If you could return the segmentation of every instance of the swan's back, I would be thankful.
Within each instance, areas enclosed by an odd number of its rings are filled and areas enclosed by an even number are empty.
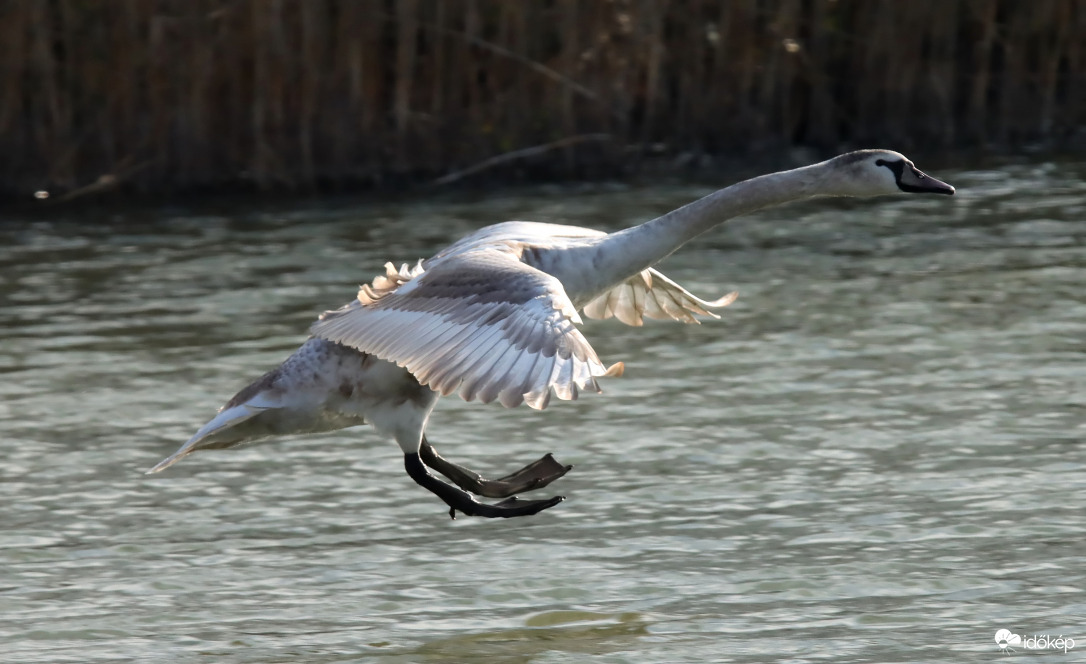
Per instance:
[[[507,221],[482,228],[462,238],[424,262],[426,264],[450,256],[484,248],[508,249],[519,253],[526,248],[557,248],[579,240],[601,237],[607,234],[597,230],[577,226],[525,221]]]

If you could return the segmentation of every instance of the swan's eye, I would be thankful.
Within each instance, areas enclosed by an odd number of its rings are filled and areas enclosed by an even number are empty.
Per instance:
[[[876,160],[875,164],[877,165],[875,166],[884,166],[888,165],[886,161],[880,158]]]

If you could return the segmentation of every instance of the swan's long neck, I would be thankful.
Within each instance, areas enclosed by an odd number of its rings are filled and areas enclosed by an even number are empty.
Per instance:
[[[555,275],[561,280],[574,302],[578,305],[665,258],[690,240],[729,219],[761,209],[822,194],[834,194],[823,186],[825,172],[824,163],[762,176],[732,185],[643,224],[596,239],[579,246],[564,249],[561,263],[572,273]]]

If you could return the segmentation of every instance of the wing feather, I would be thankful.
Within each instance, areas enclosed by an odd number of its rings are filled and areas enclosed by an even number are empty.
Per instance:
[[[670,319],[686,323],[698,323],[695,315],[719,317],[710,310],[727,306],[735,300],[738,294],[734,291],[716,300],[702,300],[651,267],[641,272],[588,302],[583,308],[584,314],[590,318],[599,319],[616,318],[627,325],[640,326],[645,318],[660,319]]]
[[[471,401],[476,398],[480,387],[486,382],[506,353],[514,353],[515,349],[508,344],[503,342],[499,339],[484,353],[479,353],[475,362],[463,369],[465,377],[460,387],[460,396],[466,401]],[[501,328],[495,328],[500,338]]]
[[[492,372],[483,379],[483,383],[477,390],[478,399],[483,403],[489,403],[495,400],[504,386],[504,381],[508,373],[519,357],[514,347],[510,346],[503,354],[500,361]],[[555,389],[560,389],[556,384]]]
[[[407,368],[423,384],[445,395],[458,391],[464,400],[499,401],[509,408],[526,401],[531,408],[545,408],[552,390],[561,399],[573,399],[584,389],[599,391],[597,377],[621,375],[622,363],[606,368],[575,324],[581,322],[567,294],[555,278],[523,263],[508,253],[488,248],[449,255],[426,263],[425,270],[386,267],[386,274],[360,290],[359,299],[336,311],[326,312],[312,327],[313,336],[344,344]],[[643,297],[634,290],[628,297]]]
[[[434,382],[442,384],[442,392],[447,395],[458,388],[463,388],[465,377],[472,375],[482,362],[489,361],[492,366],[495,353],[499,354],[509,345],[504,341],[502,328],[492,325],[487,327],[480,328],[479,333],[457,351],[447,356],[448,360],[442,359],[442,363],[448,364],[435,376]],[[472,396],[469,390],[468,396]]]

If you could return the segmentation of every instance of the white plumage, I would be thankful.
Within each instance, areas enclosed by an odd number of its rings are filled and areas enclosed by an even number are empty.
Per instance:
[[[582,322],[561,284],[553,277],[504,252],[482,249],[436,259],[399,289],[380,293],[380,286],[364,287],[359,299],[337,311],[326,313],[312,328],[313,335],[362,350],[405,368],[423,384],[445,396],[457,391],[466,402],[478,399],[485,404],[497,399],[508,408],[524,402],[537,410],[545,407],[552,388],[559,398],[571,399],[582,389],[600,390],[595,377],[620,375],[622,364],[605,367],[576,325]]]
[[[482,504],[430,474],[427,467],[437,470],[462,488],[491,498],[543,487],[570,470],[548,455],[506,477],[493,481],[441,458],[422,435],[438,397],[458,393],[464,400],[545,409],[552,393],[560,399],[576,399],[581,390],[600,391],[597,378],[622,375],[622,362],[606,366],[577,327],[581,311],[590,318],[615,318],[628,325],[641,326],[645,317],[691,323],[734,301],[736,292],[714,300],[702,300],[651,267],[683,244],[730,217],[792,200],[822,195],[862,196],[904,192],[953,194],[953,188],[920,172],[902,155],[888,151],[858,151],[816,165],[755,178],[733,185],[642,225],[611,234],[577,227],[529,222],[507,222],[480,229],[412,268],[386,264],[386,272],[361,288],[355,300],[321,316],[311,329],[313,337],[284,363],[237,394],[179,450],[150,471],[160,471],[197,449],[229,447],[269,436],[332,430],[367,423],[398,441],[410,476],[449,504],[451,512],[504,517],[532,514],[558,503],[562,498]]]

